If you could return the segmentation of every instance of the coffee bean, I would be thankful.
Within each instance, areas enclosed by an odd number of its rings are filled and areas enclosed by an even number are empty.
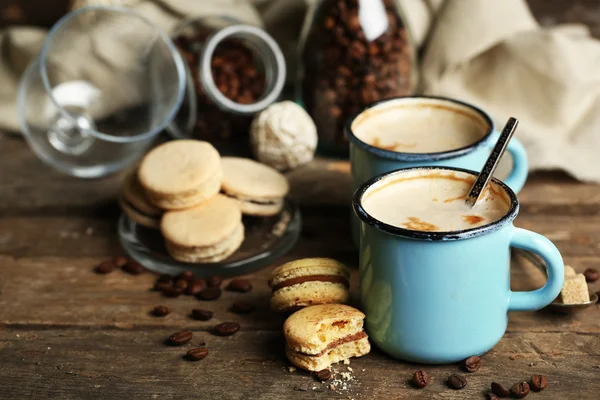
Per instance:
[[[467,381],[465,377],[461,375],[455,374],[451,374],[447,379],[447,383],[450,388],[457,390],[463,389],[467,384]]]
[[[194,273],[188,270],[183,272],[176,277],[178,279],[182,279],[189,282],[190,280],[191,282],[194,278]]]
[[[514,397],[519,398],[523,398],[527,396],[529,394],[530,390],[529,384],[526,382],[518,382],[520,383],[515,383],[511,388],[511,393]]]
[[[239,323],[235,322],[224,322],[220,324],[219,324],[214,327],[214,333],[219,336],[229,336],[234,334],[239,331],[240,327]]]
[[[168,315],[170,313],[170,309],[168,307],[160,305],[157,305],[152,311],[152,313],[154,316],[161,317]]]
[[[99,274],[107,274],[113,272],[117,267],[114,261],[110,260],[111,261],[105,261],[101,263],[95,267],[94,271]]]
[[[481,361],[480,357],[476,356],[473,356],[469,357],[463,361],[463,367],[467,372],[471,373],[475,372],[479,369],[481,365]]]
[[[186,358],[191,361],[198,361],[204,359],[208,354],[208,349],[207,349],[203,347],[199,347],[201,348],[196,348],[188,350],[186,354]]]
[[[253,304],[245,301],[235,301],[231,307],[231,311],[238,314],[248,314],[254,311],[255,307]]]
[[[412,378],[412,382],[415,387],[419,388],[423,388],[427,386],[430,382],[430,378],[426,371],[422,369],[415,371]]]
[[[195,295],[199,292],[207,287],[205,280],[201,279],[196,279],[188,283],[188,285],[185,294],[188,295]]]
[[[179,346],[183,345],[187,343],[191,340],[193,335],[192,332],[188,331],[180,331],[173,334],[169,337],[168,342],[171,345],[175,346]]]
[[[250,292],[252,289],[252,285],[250,281],[246,279],[241,279],[237,278],[239,279],[232,279],[226,288],[226,290],[244,293]]]
[[[183,292],[182,290],[177,288],[171,287],[166,287],[162,292],[163,296],[172,298],[179,297]]]
[[[213,312],[208,310],[198,309],[193,309],[192,312],[192,317],[197,320],[203,321],[207,321],[211,319],[213,316]]]
[[[591,268],[589,268],[584,271],[584,277],[585,275],[586,282],[593,282],[597,281],[600,276],[600,275],[597,269]]]
[[[316,375],[319,381],[323,382],[331,379],[332,375],[330,370],[328,369],[324,369],[317,372]]]
[[[138,275],[144,272],[145,268],[135,260],[130,260],[122,267],[123,271],[124,271],[132,275]]]
[[[186,290],[188,286],[188,281],[184,279],[180,278],[179,278],[174,282],[173,287],[183,290],[182,291],[182,292]]]
[[[533,375],[530,380],[530,386],[532,390],[537,392],[541,391],[545,389],[548,383],[547,378],[543,375]]]
[[[498,396],[498,397],[505,398],[510,396],[510,391],[504,387],[499,383],[495,382],[492,382],[491,387],[492,392]]]
[[[116,256],[113,261],[117,268],[121,268],[127,264],[128,263],[128,259],[126,257],[122,256]]]
[[[499,400],[499,397],[495,394],[493,392],[489,392],[488,395],[488,400]]]
[[[156,282],[154,286],[154,290],[163,292],[164,290],[171,289],[173,288],[171,282]]]
[[[217,287],[208,287],[197,293],[197,295],[196,295],[198,299],[206,301],[210,301],[218,299],[221,295],[221,289]]]
[[[222,278],[218,276],[212,276],[207,279],[207,286],[212,288],[213,287],[220,287],[220,286],[222,282]]]

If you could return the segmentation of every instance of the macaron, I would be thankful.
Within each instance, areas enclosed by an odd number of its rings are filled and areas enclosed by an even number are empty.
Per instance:
[[[242,214],[238,203],[234,200],[223,195],[218,194],[207,201],[193,208],[166,212],[162,218],[160,227],[165,240],[167,250],[172,257],[178,261],[194,263],[208,263],[222,261],[235,252],[240,246],[244,239],[244,227],[241,220]]]
[[[122,186],[119,198],[119,203],[121,208],[128,218],[143,226],[150,228],[158,228],[160,225],[160,219],[162,214],[162,210],[156,207],[148,201],[142,188],[137,178],[137,170],[134,170],[126,176]]]
[[[363,323],[365,316],[362,312],[350,306],[339,304],[327,304],[307,307],[294,313],[285,321],[283,329],[286,342],[286,355],[293,365],[311,371],[318,371],[328,368],[333,364],[354,357],[360,357],[370,352],[370,345],[367,334],[363,328]]]
[[[256,216],[268,216],[275,215],[281,211],[284,203],[284,198],[290,189],[287,179],[275,169],[250,159],[233,157],[222,157],[222,164],[223,172],[222,191],[226,195],[237,200],[244,214]]]
[[[141,185],[144,189],[148,200],[157,207],[168,210],[189,208],[199,204],[216,195],[220,189],[222,177],[222,172],[220,155],[210,143],[196,140],[175,140],[163,144],[155,148],[144,157],[139,167],[138,176]]]
[[[270,304],[272,309],[278,312],[290,312],[310,305],[334,303],[347,303],[350,297],[349,292],[349,271],[343,264],[335,260],[327,258],[307,258],[289,262],[280,266],[273,271],[268,283],[272,291]]]

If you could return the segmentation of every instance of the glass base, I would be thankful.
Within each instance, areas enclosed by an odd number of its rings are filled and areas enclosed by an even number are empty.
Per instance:
[[[301,213],[295,203],[288,199],[281,213],[272,217],[242,217],[245,228],[245,238],[240,248],[226,260],[214,263],[186,263],[175,260],[167,253],[164,243],[164,239],[159,230],[146,228],[129,219],[124,214],[120,217],[118,229],[120,240],[127,254],[150,270],[163,274],[175,275],[187,270],[192,271],[197,277],[222,276],[235,276],[249,273],[269,265],[288,252],[298,240],[301,229]]]

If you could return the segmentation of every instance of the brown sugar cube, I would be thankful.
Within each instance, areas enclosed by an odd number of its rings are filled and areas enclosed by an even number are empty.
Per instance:
[[[574,276],[570,276],[566,277],[563,287],[560,294],[560,301],[564,304],[580,304],[585,303],[590,301],[588,287],[585,278],[583,274],[577,274]]]

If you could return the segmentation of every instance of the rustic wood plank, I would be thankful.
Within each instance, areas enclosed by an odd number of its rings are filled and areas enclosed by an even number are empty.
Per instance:
[[[330,391],[327,384],[318,383],[305,372],[288,373],[281,332],[241,332],[230,338],[221,338],[197,331],[191,343],[180,348],[166,346],[162,343],[172,330],[138,330],[134,331],[94,330],[37,330],[5,329],[0,332],[0,348],[4,357],[0,367],[0,388],[5,398],[51,398],[55,399],[88,398],[116,399],[125,397],[174,399],[178,398],[259,399],[299,398],[303,399],[348,398],[364,399],[390,397],[401,399],[480,399],[494,380],[508,385],[521,380],[527,380],[534,372],[548,375],[550,385],[539,398],[569,399],[575,392],[580,399],[595,399],[600,389],[600,382],[597,378],[600,364],[600,334],[548,333],[507,334],[493,350],[483,357],[483,367],[476,373],[467,375],[468,385],[463,391],[454,391],[445,387],[444,380],[449,374],[461,372],[457,365],[425,366],[434,381],[424,390],[413,389],[406,382],[419,366],[390,359],[375,349],[367,356],[351,361],[353,380],[347,383],[350,390]],[[205,359],[194,363],[180,359],[187,349],[197,345],[204,340],[211,354]],[[335,366],[336,371],[346,371],[348,366]]]

